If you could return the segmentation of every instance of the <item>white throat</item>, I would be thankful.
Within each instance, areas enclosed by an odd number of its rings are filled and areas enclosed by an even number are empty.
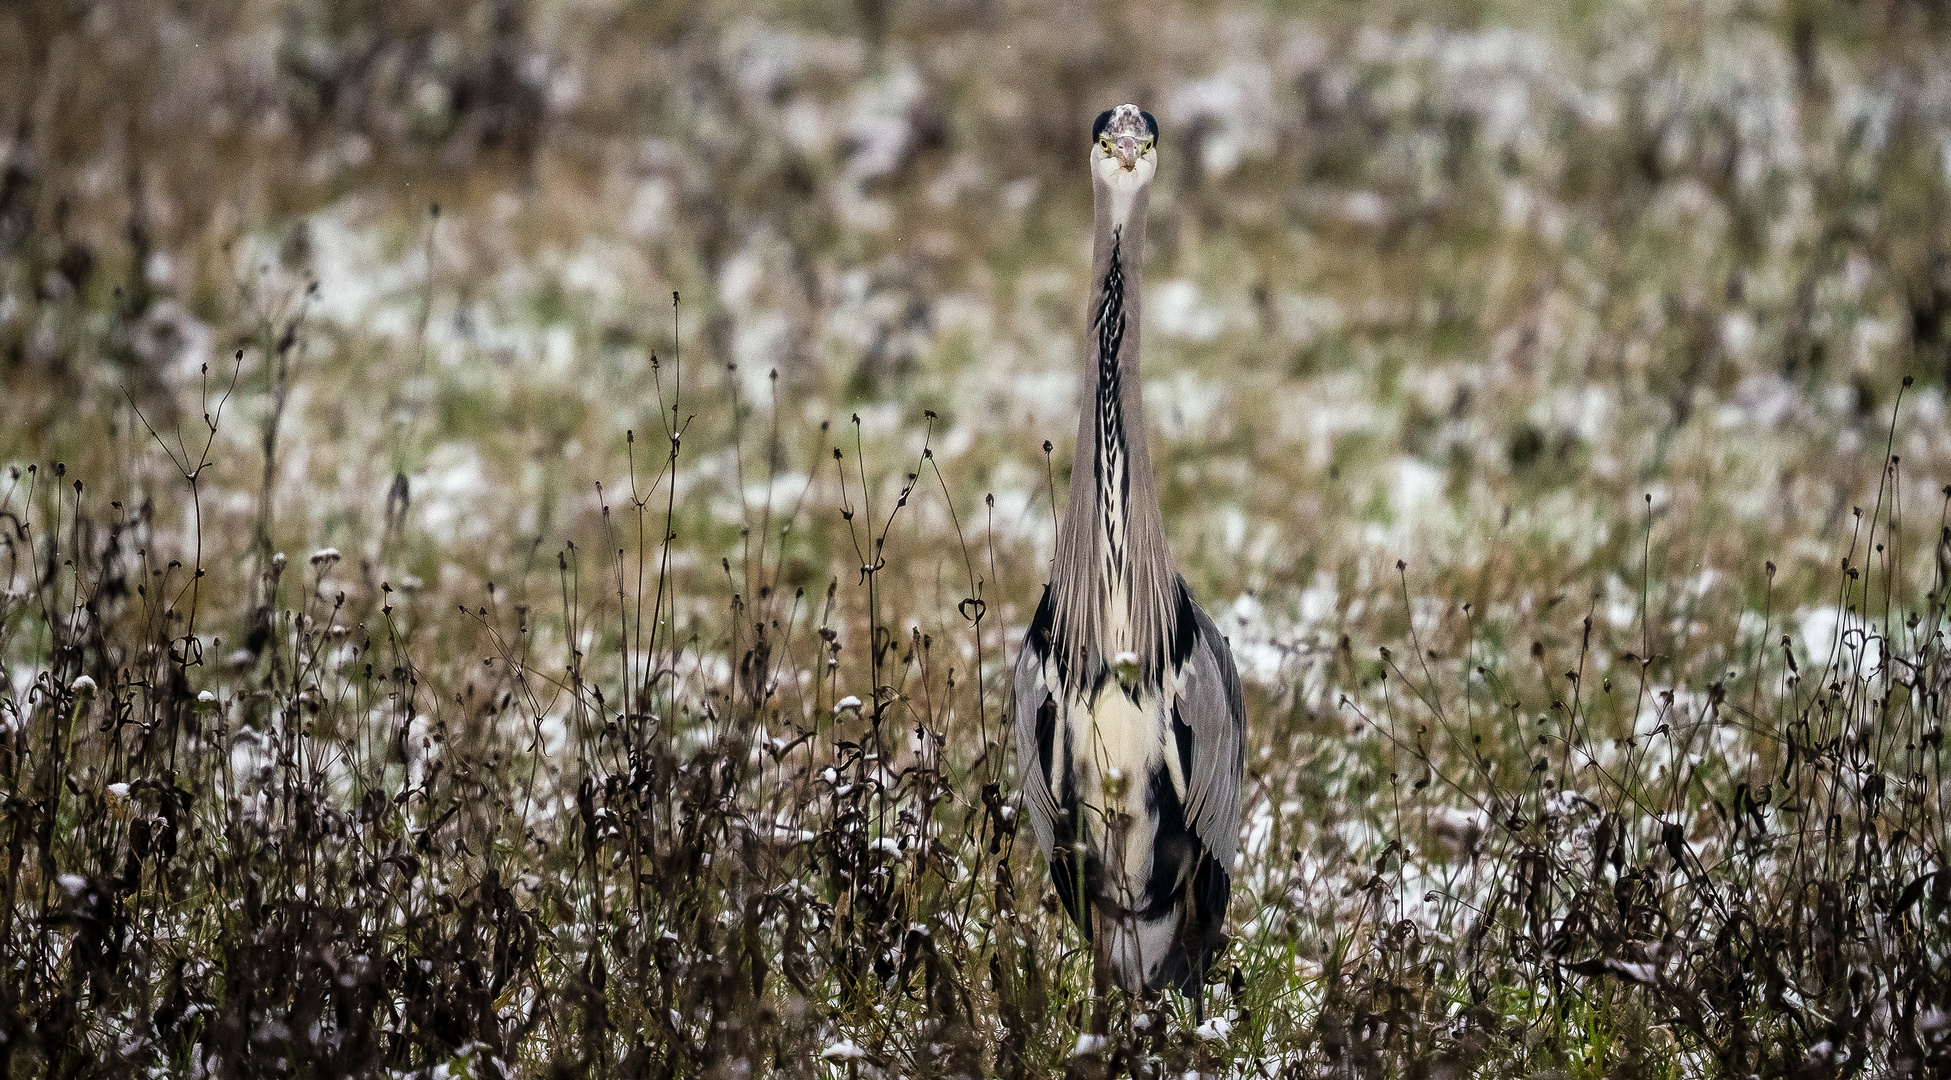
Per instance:
[[[1134,169],[1126,170],[1110,155],[1099,152],[1094,154],[1093,167],[1105,186],[1110,199],[1111,223],[1116,228],[1122,228],[1130,223],[1137,196],[1151,181],[1156,169],[1155,160],[1149,155],[1140,158]],[[1138,253],[1132,253],[1132,258],[1136,258]]]

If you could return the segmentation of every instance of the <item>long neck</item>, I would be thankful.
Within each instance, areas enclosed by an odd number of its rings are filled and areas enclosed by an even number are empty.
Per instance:
[[[1120,652],[1138,656],[1143,678],[1155,687],[1163,677],[1176,602],[1176,573],[1172,568],[1145,435],[1140,377],[1140,291],[1147,187],[1120,193],[1100,179],[1096,183],[1094,252],[1083,369],[1080,376],[1078,437],[1053,576],[1053,633],[1065,682],[1074,685],[1094,683]]]

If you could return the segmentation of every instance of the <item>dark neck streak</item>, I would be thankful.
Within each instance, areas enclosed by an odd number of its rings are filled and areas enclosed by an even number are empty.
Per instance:
[[[1102,283],[1102,297],[1095,321],[1098,358],[1097,367],[1095,473],[1097,481],[1099,510],[1105,540],[1104,567],[1110,577],[1102,586],[1130,581],[1126,564],[1130,475],[1130,462],[1123,414],[1121,372],[1121,351],[1125,328],[1124,275],[1121,260],[1122,227],[1114,230],[1108,268]]]
[[[1171,655],[1177,579],[1170,562],[1147,449],[1139,389],[1140,280],[1145,194],[1141,189],[1127,208],[1128,220],[1112,219],[1113,195],[1099,179],[1095,209],[1097,231],[1080,384],[1077,444],[1051,578],[1053,660],[1068,693],[1085,700],[1110,677],[1115,654],[1128,650],[1138,655],[1143,685],[1161,687]],[[1109,634],[1120,625],[1127,631],[1113,639]]]

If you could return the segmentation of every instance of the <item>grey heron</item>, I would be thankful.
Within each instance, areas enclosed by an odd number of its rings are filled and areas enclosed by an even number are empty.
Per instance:
[[[1190,997],[1202,1021],[1205,971],[1227,941],[1223,930],[1240,819],[1245,737],[1244,701],[1228,643],[1197,603],[1171,561],[1146,439],[1140,382],[1140,272],[1148,197],[1156,170],[1158,130],[1152,115],[1125,103],[1098,116],[1089,146],[1095,230],[1077,445],[1050,580],[1017,655],[1013,706],[1020,772],[1029,816],[1066,911],[1092,946],[1099,1026],[1110,980],[1135,997],[1170,988]]]

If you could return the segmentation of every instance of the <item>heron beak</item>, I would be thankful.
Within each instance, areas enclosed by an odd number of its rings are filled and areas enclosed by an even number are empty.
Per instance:
[[[1123,169],[1127,171],[1134,170],[1141,153],[1139,141],[1135,136],[1121,136],[1114,141],[1114,154]]]

